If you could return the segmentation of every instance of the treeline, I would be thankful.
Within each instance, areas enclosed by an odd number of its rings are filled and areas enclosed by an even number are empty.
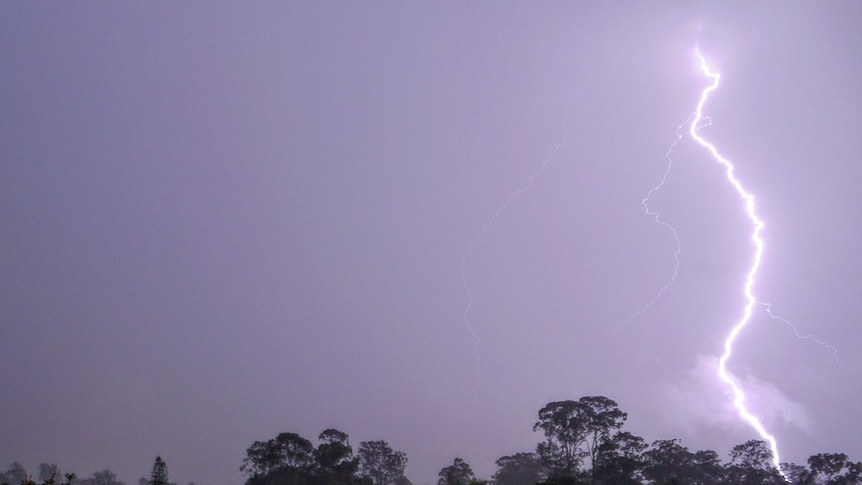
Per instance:
[[[318,437],[319,444],[315,447],[310,441],[295,433],[282,433],[266,442],[256,441],[249,448],[240,470],[248,476],[247,485],[400,485],[412,485],[403,473],[407,464],[407,454],[392,449],[386,441],[365,441],[360,443],[358,453],[354,455],[347,433],[334,429],[326,429]]]
[[[439,471],[437,485],[789,485],[862,485],[862,462],[852,461],[845,453],[821,453],[810,456],[805,465],[782,463],[779,468],[774,467],[772,453],[765,441],[751,440],[733,447],[726,462],[713,450],[691,451],[677,439],[657,440],[648,444],[643,438],[623,429],[628,417],[613,400],[603,396],[587,396],[579,399],[551,402],[540,409],[533,430],[542,434],[542,440],[533,449],[496,459],[497,470],[488,480],[478,478],[465,460],[459,457]],[[244,485],[412,485],[404,473],[408,461],[406,453],[394,449],[384,440],[361,442],[355,454],[346,432],[328,428],[317,437],[317,445],[296,433],[284,432],[269,440],[252,442],[239,470],[247,477]],[[56,465],[42,464],[35,479],[17,462],[0,475],[0,485],[123,485],[109,469],[94,473],[92,477],[80,479],[73,473],[62,474]],[[168,481],[167,464],[157,456],[149,479],[141,478],[137,485],[176,485]]]
[[[587,396],[577,400],[552,402],[540,409],[533,430],[542,433],[544,439],[533,450],[500,457],[496,462],[497,470],[489,480],[478,479],[467,462],[459,457],[439,471],[438,485],[786,485],[862,485],[862,463],[852,461],[844,453],[822,453],[811,456],[805,465],[782,463],[779,469],[774,466],[771,450],[765,441],[751,440],[733,447],[726,462],[713,450],[691,451],[677,439],[658,440],[649,444],[642,438],[623,429],[628,416],[613,400],[603,396]],[[346,433],[332,428],[320,434],[316,448],[310,441],[295,433],[283,433],[267,441],[256,441],[249,447],[241,469],[247,476],[246,485],[410,485],[403,473],[408,459],[403,452],[394,451],[385,441],[362,442],[355,456]]]
[[[0,485],[127,485],[117,478],[116,474],[109,469],[94,472],[92,476],[85,478],[80,478],[74,473],[62,473],[56,464],[43,463],[39,465],[38,474],[34,476],[28,473],[25,467],[18,462],[14,462],[6,471],[0,474]],[[158,455],[154,461],[149,480],[142,476],[138,481],[138,485],[178,485],[169,481],[167,463]]]

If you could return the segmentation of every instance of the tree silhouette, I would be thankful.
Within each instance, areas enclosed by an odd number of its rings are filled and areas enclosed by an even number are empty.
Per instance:
[[[545,468],[539,456],[535,453],[518,453],[514,455],[502,457],[495,461],[498,469],[493,478],[494,485],[512,485],[533,484],[542,480],[545,476]]]
[[[316,464],[315,477],[317,482],[328,484],[347,484],[354,480],[358,465],[358,458],[353,456],[352,448],[349,443],[348,434],[336,429],[327,429],[319,435],[320,443],[314,453]]]
[[[728,480],[738,485],[765,485],[770,484],[781,485],[786,484],[786,480],[782,477],[772,463],[772,453],[766,442],[761,440],[750,440],[744,443],[734,446],[730,453],[731,461],[727,468]]]
[[[627,419],[627,414],[621,411],[615,401],[603,396],[585,396],[576,401],[559,401],[549,403],[538,412],[538,420],[533,427],[534,431],[543,430],[546,440],[537,446],[537,452],[551,471],[551,477],[574,477],[578,474],[580,466],[585,458],[590,459],[589,482],[596,483],[597,463],[601,445],[610,438],[612,432],[619,430]]]
[[[385,440],[361,442],[358,454],[359,458],[360,475],[370,479],[373,485],[384,485],[406,479],[403,474],[407,463],[407,457],[405,453],[393,450]]]
[[[443,468],[438,474],[439,478],[438,485],[467,485],[476,480],[476,478],[472,469],[462,458],[456,457],[453,462],[453,464]]]
[[[169,481],[168,478],[168,469],[166,464],[160,456],[156,456],[151,472],[150,485],[167,485]]]

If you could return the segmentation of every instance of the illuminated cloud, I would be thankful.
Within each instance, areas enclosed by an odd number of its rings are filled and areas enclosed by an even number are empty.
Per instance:
[[[740,425],[739,417],[727,388],[716,376],[717,357],[709,355],[698,355],[693,367],[687,371],[683,378],[676,382],[666,382],[661,387],[661,399],[669,421],[682,426],[686,433],[695,434],[704,427],[718,428],[724,431],[739,429]],[[795,427],[810,436],[814,433],[812,422],[807,409],[801,404],[793,400],[772,384],[748,375],[743,376],[734,376],[744,390],[751,409],[759,415],[764,421],[772,426],[781,425]]]

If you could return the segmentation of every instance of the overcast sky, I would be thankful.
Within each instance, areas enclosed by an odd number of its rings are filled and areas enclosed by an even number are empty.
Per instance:
[[[408,476],[417,484],[436,482],[436,472],[460,455],[487,479],[500,455],[532,450],[541,437],[531,431],[538,410],[549,401],[605,394],[631,415],[627,428],[650,441],[678,437],[691,449],[727,450],[757,435],[730,412],[727,391],[713,373],[724,337],[743,309],[742,282],[752,260],[751,226],[719,166],[687,137],[674,148],[671,174],[648,204],[677,230],[681,246],[677,279],[655,304],[633,319],[675,272],[673,233],[644,213],[641,202],[667,170],[666,152],[708,81],[698,69],[695,44],[724,77],[705,108],[713,124],[700,132],[734,163],[764,222],[765,255],[754,293],[804,334],[838,346],[837,355],[757,307],[729,365],[779,444],[782,460],[803,463],[813,452],[840,451],[862,460],[859,410],[862,374],[860,182],[862,4],[856,2],[606,3],[377,2],[228,3],[5,2],[0,24],[0,468],[18,459],[32,471],[43,460],[84,476],[108,466],[129,484],[148,474],[157,453],[166,460],[172,480],[209,485],[241,484],[240,465],[249,444],[291,430],[311,439],[328,426],[349,432],[352,443],[382,438],[409,456]]]

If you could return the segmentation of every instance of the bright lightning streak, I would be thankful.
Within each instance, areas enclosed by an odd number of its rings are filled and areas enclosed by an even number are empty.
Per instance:
[[[753,195],[745,190],[739,180],[735,177],[733,164],[718,153],[716,147],[698,134],[699,123],[703,120],[710,121],[703,114],[703,107],[711,93],[719,86],[720,74],[711,71],[706,61],[699,51],[695,53],[700,61],[700,68],[704,75],[712,79],[713,83],[702,91],[695,113],[694,119],[689,126],[689,134],[697,143],[710,152],[713,158],[725,168],[727,178],[745,204],[746,212],[754,228],[750,237],[755,247],[754,260],[747,274],[744,292],[747,301],[742,316],[732,328],[724,343],[724,351],[718,362],[718,374],[722,381],[732,388],[734,397],[734,405],[740,415],[770,446],[774,466],[787,481],[787,478],[781,470],[776,438],[768,432],[757,417],[745,406],[745,393],[727,369],[727,363],[732,355],[734,343],[740,333],[750,321],[754,305],[758,303],[752,291],[762,259],[764,243],[760,235],[765,223],[756,215]]]
[[[474,340],[472,351],[476,363],[477,375],[481,365],[481,360],[478,351],[481,341],[470,320],[469,316],[473,306],[473,296],[467,278],[467,264],[472,255],[476,243],[490,230],[501,215],[511,204],[515,198],[528,192],[537,178],[544,172],[548,164],[552,161],[556,154],[568,141],[569,133],[568,128],[569,110],[567,110],[564,119],[562,140],[556,144],[545,159],[541,161],[539,168],[529,176],[525,184],[519,189],[510,192],[504,201],[496,210],[486,223],[469,242],[467,249],[462,259],[460,271],[462,282],[462,286],[467,297],[467,303],[462,313],[464,323]]]

